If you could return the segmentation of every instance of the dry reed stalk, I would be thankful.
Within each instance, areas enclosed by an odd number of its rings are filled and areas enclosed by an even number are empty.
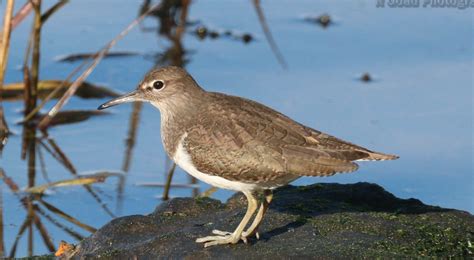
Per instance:
[[[32,40],[33,47],[32,50],[32,60],[31,67],[29,84],[25,88],[25,106],[25,115],[32,111],[36,107],[37,97],[37,90],[39,79],[40,54],[41,34],[42,23],[41,14],[41,0],[38,0],[38,4],[33,4],[33,8],[35,13],[34,20]]]
[[[31,4],[37,4],[39,0],[32,0],[27,2],[26,2],[15,15],[11,21],[12,26],[12,30],[14,30],[28,15],[33,9],[33,5]]]
[[[35,208],[35,212],[40,213],[38,214],[46,219],[55,226],[61,229],[65,232],[79,241],[80,241],[85,238],[82,235],[75,231],[71,228],[68,227],[57,220],[52,216],[46,212],[41,208],[36,205]]]
[[[31,219],[27,217],[20,227],[20,228],[16,236],[12,246],[10,250],[9,257],[10,258],[14,258],[16,253],[17,246],[19,241],[23,235],[25,231],[30,224],[31,223]]]
[[[41,23],[44,24],[50,17],[67,3],[70,1],[68,0],[59,0],[57,3],[50,8],[42,15],[41,16]]]
[[[176,166],[177,165],[173,162],[172,166],[167,175],[167,178],[166,183],[163,192],[162,199],[164,200],[168,200],[169,198],[169,193],[173,176],[175,171]]]
[[[8,0],[5,12],[3,28],[3,31],[0,44],[0,91],[3,87],[4,75],[8,58],[8,54],[10,42],[11,30],[11,22],[13,11],[14,4],[14,0]]]
[[[97,231],[98,230],[93,227],[88,225],[81,222],[75,218],[71,216],[65,212],[54,206],[53,205],[46,202],[40,198],[37,201],[42,205],[55,214],[71,223],[76,225],[81,228],[90,232],[93,233]]]
[[[124,196],[123,196],[125,188],[126,177],[130,168],[131,163],[132,159],[133,149],[135,145],[140,119],[140,115],[142,110],[143,104],[139,102],[135,102],[130,116],[129,127],[125,144],[126,142],[125,154],[124,159],[122,165],[122,170],[125,174],[124,178],[121,178],[117,186],[117,205],[116,209],[119,213],[122,209]]]
[[[36,214],[36,208],[34,204],[33,206],[33,217],[34,223],[41,236],[44,243],[50,252],[55,252],[55,247],[48,232],[46,228],[39,217]]]
[[[280,64],[286,70],[288,66],[275,41],[268,25],[262,9],[260,4],[260,0],[253,0],[254,6],[256,10],[258,17],[266,38],[270,46],[272,51]]]
[[[11,23],[14,5],[14,0],[8,0],[7,3],[5,12],[4,19],[3,29],[0,41],[0,96],[2,91],[6,67],[8,59],[8,54],[10,41],[11,31]],[[0,149],[3,145],[4,139],[8,136],[9,130],[4,115],[1,97],[0,98]]]

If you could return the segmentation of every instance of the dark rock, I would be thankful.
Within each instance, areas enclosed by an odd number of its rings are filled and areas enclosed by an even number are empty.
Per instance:
[[[236,194],[225,204],[213,199],[178,198],[161,204],[152,214],[145,216],[137,215],[118,218],[107,224],[90,237],[81,242],[76,257],[115,259],[181,258],[194,259],[213,258],[240,259],[306,257],[331,258],[375,258],[399,258],[435,256],[442,257],[461,257],[472,256],[473,249],[471,243],[474,233],[474,217],[466,212],[425,205],[417,199],[399,199],[375,184],[359,183],[346,185],[336,184],[318,184],[300,187],[289,186],[276,190],[274,199],[260,229],[261,240],[251,239],[248,244],[241,243],[234,245],[217,246],[206,248],[194,242],[196,238],[209,235],[212,229],[233,231],[245,213],[246,202],[242,194]]]

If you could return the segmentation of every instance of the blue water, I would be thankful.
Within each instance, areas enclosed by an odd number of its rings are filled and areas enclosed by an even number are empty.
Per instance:
[[[362,181],[377,183],[400,198],[419,198],[425,203],[474,212],[473,143],[473,9],[460,10],[452,8],[375,8],[375,1],[282,1],[263,1],[263,7],[275,39],[290,67],[285,70],[278,64],[266,41],[250,1],[195,1],[190,8],[190,18],[216,30],[233,30],[254,35],[256,40],[248,44],[227,38],[198,40],[192,33],[186,33],[183,40],[189,62],[186,67],[204,89],[242,96],[264,103],[309,126],[374,150],[400,155],[400,160],[385,162],[361,162],[359,172],[324,178],[302,178],[294,183],[303,185],[318,182],[352,183]],[[63,79],[79,63],[58,63],[54,58],[66,54],[96,51],[123,29],[138,13],[141,1],[100,1],[71,1],[47,22],[42,33],[41,79]],[[164,152],[161,145],[159,111],[146,104],[142,111],[131,167],[127,177],[122,211],[116,211],[117,178],[111,177],[104,183],[92,185],[100,190],[99,195],[115,215],[148,214],[158,205],[162,189],[136,186],[144,182],[164,182],[166,169]],[[116,171],[121,169],[132,105],[113,107],[109,116],[93,118],[83,123],[52,128],[49,133],[69,157],[80,173],[85,173],[103,169]],[[138,56],[104,60],[87,80],[123,92],[133,89],[141,78],[154,64],[153,59]],[[56,188],[45,200],[83,222],[97,228],[112,219],[82,187]],[[27,187],[27,164],[20,159],[22,128],[14,123],[21,118],[22,102],[6,102],[4,106],[8,122],[16,135],[11,137],[0,159],[0,167],[21,187]],[[4,238],[7,255],[26,215],[24,208],[5,184],[1,182],[0,187],[3,198]],[[135,29],[115,46],[115,50],[137,51],[147,56],[163,51],[170,45],[169,41],[155,33]],[[31,23],[30,18],[13,32],[6,82],[22,81],[22,73],[18,68],[22,63]],[[53,182],[73,177],[50,156],[45,155],[47,169]],[[319,15],[323,13],[331,14],[335,24],[326,28],[304,21],[304,15]],[[83,100],[74,97],[64,109],[94,109],[105,100]],[[42,218],[55,245],[61,240],[75,242],[74,238]],[[34,236],[34,254],[46,253],[41,237],[36,230]],[[27,256],[27,242],[25,234],[20,240],[16,256]],[[173,183],[188,183],[188,177],[182,170],[178,170]],[[192,196],[191,189],[172,189],[171,196]],[[376,79],[366,84],[356,79],[366,71]],[[224,200],[233,193],[219,190],[212,197]],[[149,18],[143,23],[148,27],[157,27],[156,20]],[[36,184],[46,183],[38,169]],[[200,192],[210,187],[201,183]],[[89,235],[86,231],[75,228],[80,234]],[[70,228],[75,226],[59,220]],[[51,101],[44,111],[53,106]]]

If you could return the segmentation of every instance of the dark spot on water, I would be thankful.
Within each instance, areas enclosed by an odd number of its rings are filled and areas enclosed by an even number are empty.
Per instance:
[[[371,76],[367,71],[366,73],[362,74],[360,78],[361,81],[365,82],[369,82],[373,80]]]
[[[212,32],[209,32],[209,36],[211,39],[215,39],[219,37],[220,36],[218,32],[214,31],[210,31]]]
[[[331,23],[331,17],[329,15],[325,14],[322,15],[318,17],[318,22],[321,26],[325,28],[326,27]]]
[[[201,26],[195,29],[197,30],[195,32],[198,37],[198,38],[202,40],[202,39],[206,38],[206,37],[208,33],[208,32],[207,28],[203,26]]]
[[[323,15],[306,17],[305,20],[309,22],[318,24],[322,27],[325,28],[332,24],[333,24],[333,22],[331,16],[327,14],[321,14]]]
[[[249,33],[244,33],[242,34],[234,32],[231,30],[226,30],[222,33],[219,33],[218,31],[203,25],[200,26],[194,29],[193,33],[201,40],[203,40],[209,37],[211,39],[216,39],[222,36],[225,36],[230,38],[231,39],[241,41],[246,44],[249,43],[254,40],[254,37]]]
[[[245,33],[247,34],[242,35],[242,40],[244,43],[248,43],[252,41],[253,39],[252,35]]]

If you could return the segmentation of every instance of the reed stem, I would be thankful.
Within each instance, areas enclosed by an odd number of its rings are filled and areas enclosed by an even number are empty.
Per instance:
[[[11,23],[13,12],[14,0],[8,0],[7,3],[4,18],[3,30],[1,35],[0,44],[0,152],[2,147],[3,139],[8,135],[9,131],[4,115],[1,97],[1,93],[3,89],[3,85],[4,81],[5,71],[8,59],[8,54],[10,42],[11,30]]]

